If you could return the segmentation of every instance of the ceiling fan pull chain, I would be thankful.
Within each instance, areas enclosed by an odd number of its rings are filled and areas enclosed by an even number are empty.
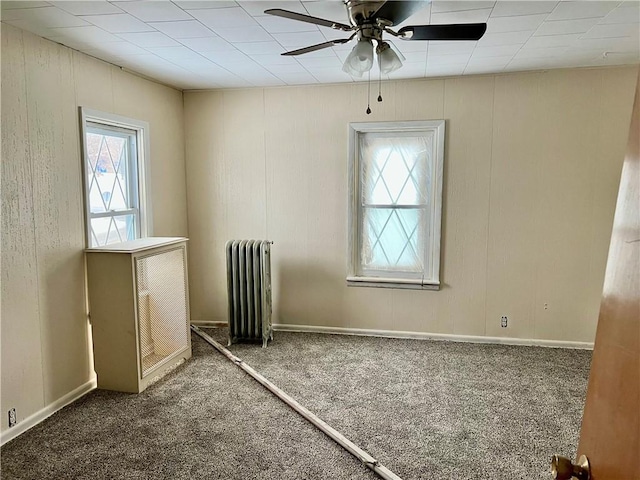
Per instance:
[[[381,94],[381,67],[379,70],[379,89],[378,93],[379,93],[377,100],[378,102],[382,102],[383,100]]]
[[[366,112],[369,115],[371,113],[370,104],[370,94],[371,78],[370,71],[369,69],[368,76],[368,85],[367,104],[368,104]]]

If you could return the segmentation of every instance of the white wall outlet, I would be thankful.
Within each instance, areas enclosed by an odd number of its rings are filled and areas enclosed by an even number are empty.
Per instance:
[[[502,316],[501,319],[501,326],[502,328],[506,328],[508,325],[508,317],[506,316]]]

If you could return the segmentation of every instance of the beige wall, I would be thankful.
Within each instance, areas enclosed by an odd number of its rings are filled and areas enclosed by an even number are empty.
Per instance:
[[[92,376],[84,291],[84,230],[78,105],[144,120],[150,123],[151,177],[154,235],[187,235],[182,93],[124,72],[117,68],[10,26],[2,25],[2,280],[1,333],[2,361],[0,417],[3,433],[7,427],[7,410],[15,406],[19,422],[41,410],[88,381]]]
[[[400,81],[383,84],[384,103],[374,102],[372,115],[365,115],[367,88],[364,84],[233,90],[185,93],[185,127],[190,245],[191,307],[193,321],[226,321],[224,243],[231,238],[267,238],[274,241],[273,254],[275,323],[588,342],[594,337],[617,190],[628,130],[637,68],[573,70],[429,80]],[[345,283],[347,256],[347,124],[356,121],[447,119],[445,163],[441,288],[440,292],[346,287]],[[509,316],[509,328],[500,328],[500,315]]]

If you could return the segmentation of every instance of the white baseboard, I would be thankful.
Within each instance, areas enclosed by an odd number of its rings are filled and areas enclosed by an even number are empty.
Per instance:
[[[524,339],[509,337],[500,337],[478,336],[447,334],[415,332],[405,331],[383,330],[336,327],[281,324],[273,324],[274,331],[333,334],[408,339],[431,340],[476,343],[548,347],[593,350],[594,343],[587,342],[565,341],[537,339]],[[229,323],[222,321],[199,321],[191,320],[192,324],[202,327],[227,327]]]
[[[550,347],[557,348],[588,349],[593,349],[593,343],[585,342],[564,341],[537,339],[525,339],[506,337],[494,337],[431,333],[385,330],[364,329],[352,328],[296,325],[281,324],[274,324],[274,331],[333,334],[408,339],[431,340],[477,343]]]
[[[0,436],[0,445],[3,445],[41,422],[61,409],[80,398],[92,390],[96,388],[97,384],[96,379],[94,378],[83,384],[52,403],[19,422],[14,426],[2,432]]]

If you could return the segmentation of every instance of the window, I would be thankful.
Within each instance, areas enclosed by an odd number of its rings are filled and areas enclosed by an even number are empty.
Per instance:
[[[86,242],[89,247],[97,247],[148,236],[150,232],[150,213],[146,199],[148,194],[144,181],[148,176],[147,146],[149,129],[147,123],[110,114],[82,108],[80,110],[83,147],[83,169],[86,218]]]
[[[346,282],[352,286],[369,286],[394,288],[439,289],[440,240],[445,121],[356,123],[350,124],[350,232],[349,247],[350,269]]]

